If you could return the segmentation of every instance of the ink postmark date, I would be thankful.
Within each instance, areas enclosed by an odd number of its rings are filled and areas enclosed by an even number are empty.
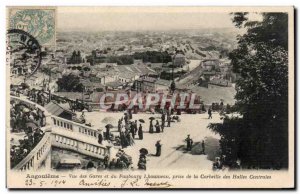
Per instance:
[[[35,73],[39,67],[41,63],[41,47],[38,41],[33,36],[26,32],[22,30],[18,29],[11,29],[7,31],[8,41],[8,48],[10,61],[10,65],[11,73],[17,75],[22,75],[26,77],[29,77]]]

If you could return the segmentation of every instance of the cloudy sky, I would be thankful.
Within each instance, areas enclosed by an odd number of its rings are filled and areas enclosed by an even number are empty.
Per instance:
[[[134,31],[139,30],[168,30],[189,29],[212,28],[235,28],[231,21],[231,16],[229,15],[229,11],[226,12],[211,8],[207,9],[196,7],[174,7],[170,8],[164,7],[100,7],[59,7],[57,11],[57,26],[59,30],[66,31],[76,30],[81,31],[104,31],[115,30],[126,31],[130,30]]]

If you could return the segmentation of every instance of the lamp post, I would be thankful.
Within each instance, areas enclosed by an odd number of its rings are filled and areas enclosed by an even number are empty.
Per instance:
[[[47,82],[49,83],[44,84],[43,83],[43,88],[44,88],[46,93],[47,93],[46,86],[46,84],[48,85],[48,96],[49,94],[48,100],[50,103],[51,99],[51,91],[50,86],[51,78],[52,74],[51,76],[52,73],[50,68],[45,68],[44,73],[49,76],[49,81]]]
[[[172,70],[172,77],[171,88],[173,94],[176,88],[174,78],[174,72],[175,62],[176,52],[173,57]]]
[[[174,83],[174,70],[175,62],[176,52],[173,57],[172,68],[172,80]]]
[[[51,77],[51,68],[49,71],[49,80],[48,84],[49,96],[49,102],[51,102],[51,91],[50,87]]]

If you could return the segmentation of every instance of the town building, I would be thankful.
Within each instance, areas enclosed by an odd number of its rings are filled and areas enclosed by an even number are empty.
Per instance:
[[[160,79],[149,77],[143,77],[138,79],[137,79],[134,84],[134,90],[136,90],[138,92],[157,92],[168,91],[170,87],[171,81],[167,80]]]
[[[180,53],[179,53],[175,55],[174,58],[174,67],[178,67],[182,68],[186,63],[186,59],[184,55]]]

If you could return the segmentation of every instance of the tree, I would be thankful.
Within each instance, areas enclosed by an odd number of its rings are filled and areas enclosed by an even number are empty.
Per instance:
[[[262,21],[248,21],[245,17],[247,13],[239,13],[234,15],[233,21],[237,27],[246,27],[248,32],[238,38],[238,47],[229,54],[233,67],[233,71],[241,76],[236,83],[236,87],[237,93],[235,97],[237,101],[236,106],[241,117],[232,118],[226,117],[222,124],[212,124],[208,127],[221,134],[221,138],[220,142],[222,154],[226,155],[226,162],[229,166],[234,167],[235,163],[239,158],[241,165],[246,168],[288,168],[288,50],[288,31],[287,14],[283,13],[266,13],[262,14]]]
[[[74,92],[82,92],[83,90],[83,86],[80,82],[80,78],[74,75],[70,74],[68,75],[63,75],[62,78],[58,79],[57,83],[59,91]]]

